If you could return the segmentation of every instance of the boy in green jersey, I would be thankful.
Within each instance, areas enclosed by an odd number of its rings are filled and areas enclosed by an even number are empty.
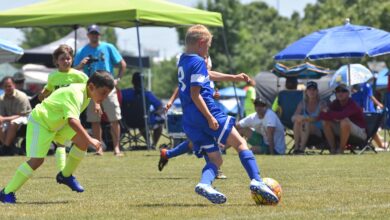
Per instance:
[[[84,73],[75,69],[71,68],[72,66],[74,53],[72,48],[65,44],[61,44],[53,53],[53,63],[58,69],[50,74],[46,85],[43,90],[38,97],[40,101],[44,100],[46,98],[57,89],[68,86],[73,83],[86,83],[88,80],[88,76]],[[58,171],[62,171],[65,166],[66,160],[66,151],[65,146],[69,143],[65,143],[65,145],[60,144],[61,143],[56,143],[57,148],[55,153],[56,163]]]
[[[85,191],[72,174],[76,169],[85,155],[88,145],[92,145],[98,150],[102,145],[98,140],[91,137],[82,126],[79,120],[79,115],[88,105],[91,99],[95,102],[99,104],[105,99],[114,87],[114,81],[112,77],[109,73],[103,71],[97,72],[91,76],[86,84],[71,84],[70,86],[61,88],[55,91],[47,98],[42,103],[37,105],[30,115],[27,127],[26,141],[28,161],[20,165],[17,169],[15,174],[9,183],[0,193],[0,201],[4,203],[16,203],[15,193],[26,181],[32,177],[33,171],[40,167],[43,163],[52,141],[62,144],[67,140],[71,140],[75,144],[71,149],[64,169],[57,174],[56,179],[58,183],[66,185],[74,191],[79,192]]]

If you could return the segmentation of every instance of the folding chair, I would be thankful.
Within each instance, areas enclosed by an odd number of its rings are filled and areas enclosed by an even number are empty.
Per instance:
[[[120,122],[121,126],[120,146],[123,148],[127,148],[133,150],[141,148],[146,148],[147,150],[147,145],[140,131],[145,129],[144,115],[144,111],[142,103],[142,94],[135,94],[134,99],[128,100],[126,96],[126,90],[122,90],[122,99],[121,108],[122,118]]]
[[[278,104],[281,111],[279,115],[281,122],[285,127],[286,133],[286,135],[290,137],[292,139],[285,145],[289,146],[292,143],[294,146],[294,142],[293,127],[294,125],[291,119],[294,114],[297,107],[300,102],[302,101],[303,97],[303,91],[295,90],[282,90],[278,95]],[[292,152],[293,147],[289,150],[288,155]]]
[[[347,143],[351,146],[351,149],[350,149],[352,153],[356,153],[354,149],[360,150],[357,154],[361,154],[367,150],[371,150],[376,153],[377,153],[372,143],[374,135],[376,134],[379,128],[382,123],[382,120],[384,115],[383,113],[375,112],[370,112],[364,114],[367,127],[366,132],[368,137],[364,140],[359,139],[351,136]]]

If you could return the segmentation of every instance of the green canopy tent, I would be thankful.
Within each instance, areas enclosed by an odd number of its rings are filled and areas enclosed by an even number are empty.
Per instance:
[[[139,67],[142,73],[143,64],[142,66],[139,30],[139,26],[179,26],[197,24],[203,24],[209,26],[223,27],[222,17],[220,13],[205,11],[176,4],[161,0],[83,0],[47,0],[37,3],[1,12],[0,15],[0,27],[26,27],[71,26],[76,27],[79,25],[88,25],[93,23],[102,25],[125,28],[136,27],[137,31],[137,36],[139,59]],[[147,144],[150,148],[149,132],[146,128]],[[145,127],[147,127],[147,115],[145,110]],[[145,109],[145,95],[142,91],[142,95]],[[141,77],[142,81],[141,83],[143,88],[143,77]]]

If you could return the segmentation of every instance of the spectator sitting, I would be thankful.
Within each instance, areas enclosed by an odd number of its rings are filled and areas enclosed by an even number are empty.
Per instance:
[[[297,90],[298,88],[298,81],[297,77],[287,77],[285,82],[285,86],[286,90]],[[272,110],[278,114],[279,116],[280,114],[280,108],[278,102],[278,96],[277,96],[274,101],[272,105]]]
[[[4,90],[4,94],[0,96],[0,127],[1,125],[0,134],[0,140],[4,147],[1,150],[0,155],[7,155],[11,156],[14,155],[15,151],[14,141],[19,127],[23,124],[27,124],[27,116],[31,111],[31,107],[27,95],[21,91],[16,89],[14,81],[12,77],[6,77],[2,80],[1,84]]]
[[[380,109],[383,109],[383,104],[377,100],[373,94],[373,90],[369,82],[366,83],[363,83],[354,85],[352,88],[352,93],[351,98],[362,108],[364,112],[376,112],[376,110],[374,104]],[[385,149],[387,148],[386,144],[383,143],[379,134],[380,133],[376,133],[373,138],[375,142],[379,148]]]
[[[323,120],[323,130],[326,138],[329,145],[331,154],[342,154],[346,148],[348,140],[350,136],[363,140],[365,140],[367,136],[366,131],[366,125],[362,109],[349,96],[350,92],[345,84],[339,84],[335,90],[336,95],[336,99],[326,108],[321,112],[317,118],[317,120]],[[335,136],[340,136],[340,144],[336,149]]]
[[[325,103],[321,102],[319,95],[318,87],[317,83],[313,81],[309,81],[306,85],[305,95],[304,100],[299,103],[292,118],[294,125],[294,136],[295,144],[293,154],[304,154],[305,149],[307,141],[310,135],[314,135],[321,139],[322,135],[322,131],[321,133],[322,125],[320,121],[308,123],[310,122],[304,120],[305,118],[310,117],[317,117],[322,109],[325,107]]]
[[[15,84],[15,88],[20,91],[24,92],[26,95],[30,97],[34,95],[31,91],[27,90],[24,88],[25,78],[23,74],[24,73],[18,72],[13,75],[13,79]]]
[[[149,91],[145,91],[146,102],[152,104],[146,107],[148,110],[152,106],[154,110],[149,116],[149,124],[153,130],[152,147],[154,150],[162,133],[163,125],[165,120],[164,116],[164,112],[163,108],[162,103],[153,93]],[[141,75],[139,72],[135,72],[132,78],[133,88],[126,89],[122,91],[122,102],[129,102],[133,100],[137,94],[141,94]],[[141,129],[141,133],[143,134],[144,138],[146,138],[146,133],[144,129]],[[137,117],[144,117],[142,116],[134,116]]]
[[[252,149],[253,152],[259,154],[275,154],[280,155],[284,154],[286,149],[284,133],[284,127],[280,121],[276,113],[267,107],[267,103],[263,100],[258,98],[254,102],[255,110],[256,112],[249,115],[238,122],[236,126],[240,134],[248,138],[248,142],[253,146]]]

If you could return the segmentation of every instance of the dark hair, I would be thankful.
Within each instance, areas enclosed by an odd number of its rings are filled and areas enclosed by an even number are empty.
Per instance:
[[[3,86],[4,84],[4,82],[10,79],[12,82],[13,83],[15,84],[15,82],[13,78],[14,77],[8,76],[6,76],[1,80],[0,85]]]
[[[134,73],[133,74],[132,79],[132,83],[134,87],[134,89],[139,89],[140,91],[141,87],[141,74],[140,72],[136,72]]]
[[[59,56],[63,54],[67,54],[71,56],[73,60],[74,53],[73,52],[73,48],[65,44],[61,44],[53,53],[53,63],[56,67],[57,66],[56,62]]]
[[[253,103],[254,103],[255,106],[260,106],[264,107],[267,106],[267,102],[264,100],[260,98],[256,98]]]
[[[87,82],[87,84],[92,83],[98,88],[106,87],[110,89],[111,91],[114,87],[114,80],[110,73],[109,73],[105,71],[96,71],[95,73],[91,75]]]
[[[285,83],[285,85],[286,89],[293,90],[297,90],[298,82],[298,81],[297,77],[287,77]]]

